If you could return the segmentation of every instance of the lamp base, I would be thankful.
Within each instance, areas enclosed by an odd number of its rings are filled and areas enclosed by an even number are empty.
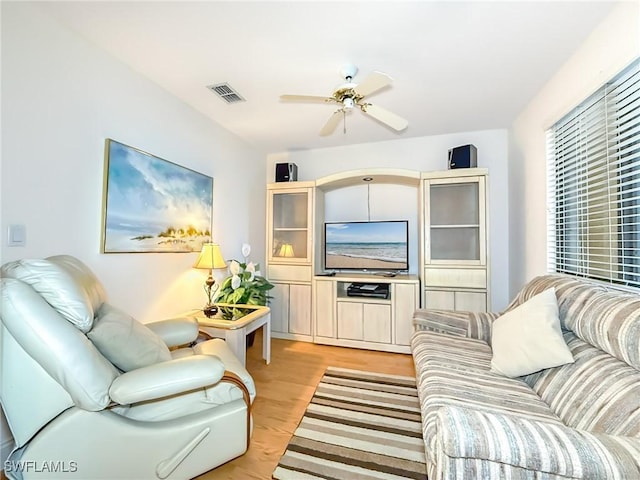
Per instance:
[[[213,305],[207,305],[203,308],[203,312],[206,317],[210,318],[214,316],[218,311],[218,307],[217,307]]]

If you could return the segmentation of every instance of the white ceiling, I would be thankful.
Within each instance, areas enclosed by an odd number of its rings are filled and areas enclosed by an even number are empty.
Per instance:
[[[553,1],[527,2],[429,1],[328,1],[252,2],[186,1],[138,2],[44,2],[39,5],[62,22],[264,153],[318,148],[456,132],[509,127],[516,116],[614,6],[615,2]],[[336,107],[326,104],[281,103],[280,94],[330,95],[343,80],[339,72],[346,62],[359,66],[356,83],[373,71],[383,71],[394,78],[393,84],[366,99],[407,119],[410,127],[398,134],[356,110],[347,118],[346,135],[340,126],[332,136],[322,138],[317,134]],[[228,105],[204,87],[211,84],[228,82],[247,102]]]

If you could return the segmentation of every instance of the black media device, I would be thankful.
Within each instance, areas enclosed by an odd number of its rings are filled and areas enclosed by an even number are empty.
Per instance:
[[[297,165],[294,163],[277,163],[275,170],[275,182],[290,182],[297,181]]]
[[[370,283],[351,283],[347,289],[347,296],[354,297],[365,297],[385,299],[389,299],[389,284],[383,283],[384,284]]]
[[[477,148],[473,145],[470,144],[452,148],[448,152],[448,169],[465,168],[473,168],[477,167]]]

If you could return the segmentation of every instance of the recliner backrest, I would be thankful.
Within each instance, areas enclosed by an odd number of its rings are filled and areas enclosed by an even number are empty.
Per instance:
[[[90,270],[81,261],[69,256],[58,256],[45,259],[25,259],[7,263],[0,268],[1,277],[18,279],[29,285],[38,293],[57,311],[70,322],[85,333],[92,329],[95,313],[106,299],[103,287]]]
[[[48,257],[45,259],[61,267],[71,275],[77,284],[81,286],[88,298],[95,314],[103,303],[107,302],[107,296],[104,287],[92,271],[82,262],[73,256],[67,255],[58,255]]]
[[[104,290],[97,280],[93,281],[78,264],[63,257],[52,260],[35,260],[11,262],[2,267],[0,282],[0,320],[2,324],[1,375],[0,397],[10,426],[19,445],[25,442],[52,418],[73,405],[92,411],[102,410],[110,403],[109,386],[120,373],[96,348],[83,332],[93,324],[93,309],[104,301]],[[29,284],[15,277],[26,279]]]

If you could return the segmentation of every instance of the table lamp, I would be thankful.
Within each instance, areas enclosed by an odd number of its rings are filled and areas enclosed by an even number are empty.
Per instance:
[[[285,243],[281,245],[280,250],[278,256],[281,257],[292,257],[296,256],[294,254],[293,247],[290,243]]]
[[[213,298],[215,291],[215,281],[212,274],[212,269],[222,269],[227,267],[218,244],[212,243],[204,243],[202,249],[198,258],[192,268],[205,269],[209,269],[209,275],[205,283],[204,288],[208,301],[203,310],[206,316],[210,317],[217,312],[217,308],[213,306]]]

